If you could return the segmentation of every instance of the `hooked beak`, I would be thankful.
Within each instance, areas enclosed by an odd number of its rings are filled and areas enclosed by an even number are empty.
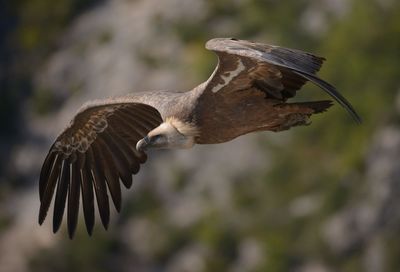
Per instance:
[[[141,152],[146,151],[147,147],[150,143],[150,138],[147,136],[144,137],[144,138],[138,141],[136,145],[136,149]]]

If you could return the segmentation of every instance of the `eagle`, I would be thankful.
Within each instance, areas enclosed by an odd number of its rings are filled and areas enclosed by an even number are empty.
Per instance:
[[[187,149],[196,144],[214,144],[223,143],[250,132],[265,131],[283,131],[295,126],[308,125],[311,115],[326,111],[333,103],[329,100],[306,102],[288,102],[308,80],[318,86],[345,108],[356,122],[362,121],[352,106],[333,86],[316,76],[325,59],[303,51],[231,38],[216,38],[206,42],[206,49],[214,51],[218,57],[218,65],[208,80],[187,92],[169,91],[154,91],[129,94],[124,96],[92,101],[84,104],[70,123],[55,140],[45,159],[41,170],[39,184],[40,209],[38,219],[40,225],[44,222],[54,194],[53,233],[57,232],[61,226],[66,204],[66,211],[68,235],[72,240],[77,226],[80,201],[81,199],[85,223],[88,234],[92,235],[95,219],[95,198],[102,224],[107,230],[110,217],[109,194],[117,212],[121,210],[121,183],[128,189],[132,184],[132,175],[138,173],[140,167],[147,159],[146,151],[150,149]]]

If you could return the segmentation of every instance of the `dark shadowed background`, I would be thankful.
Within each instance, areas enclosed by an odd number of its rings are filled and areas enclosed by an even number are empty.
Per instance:
[[[400,0],[310,0],[288,1],[266,0],[163,0],[57,0],[1,0],[0,10],[0,271],[298,271],[302,272],[345,271],[400,271]],[[41,164],[53,140],[82,104],[87,100],[153,89],[187,90],[207,79],[216,64],[216,56],[204,49],[205,42],[212,37],[234,37],[302,49],[328,58],[319,75],[333,84],[350,100],[363,118],[363,125],[356,125],[337,103],[327,113],[314,117],[312,125],[280,133],[261,133],[245,136],[225,144],[213,146],[196,146],[193,150],[152,152],[139,175],[135,176],[133,188],[125,192],[121,215],[115,214],[107,232],[97,223],[93,236],[89,239],[81,219],[75,240],[69,240],[64,225],[60,233],[53,235],[49,219],[40,228],[37,222],[39,201],[38,180]],[[327,95],[308,83],[297,99],[327,99]]]

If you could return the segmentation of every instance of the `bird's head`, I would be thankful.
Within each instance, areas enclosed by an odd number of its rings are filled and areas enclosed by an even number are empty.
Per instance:
[[[174,118],[170,118],[151,131],[142,139],[137,142],[136,149],[139,151],[145,151],[151,148],[158,149],[182,149],[191,148],[195,142],[195,138],[197,134],[196,129],[191,125],[180,121]]]

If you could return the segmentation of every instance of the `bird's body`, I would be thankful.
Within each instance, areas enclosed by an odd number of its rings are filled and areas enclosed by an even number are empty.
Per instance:
[[[323,101],[296,103],[286,102],[309,80],[322,88],[346,108],[358,122],[359,118],[350,104],[332,86],[315,76],[324,59],[302,51],[232,39],[212,39],[205,47],[216,52],[219,58],[218,66],[208,80],[188,92],[158,91],[139,93],[108,99],[92,101],[84,105],[69,126],[61,134],[53,145],[44,163],[40,178],[40,195],[41,205],[38,222],[42,223],[45,218],[55,190],[53,229],[57,231],[61,223],[68,195],[67,219],[70,237],[72,237],[76,227],[79,204],[79,195],[82,194],[83,209],[88,232],[91,233],[94,223],[94,193],[96,197],[102,222],[106,228],[109,221],[109,204],[107,187],[118,212],[121,206],[121,190],[119,180],[128,188],[132,183],[132,175],[138,172],[141,164],[145,162],[147,157],[145,151],[150,148],[189,148],[196,144],[215,144],[229,141],[241,135],[256,131],[281,131],[295,126],[308,124],[310,115],[322,112],[331,106],[331,101]]]

